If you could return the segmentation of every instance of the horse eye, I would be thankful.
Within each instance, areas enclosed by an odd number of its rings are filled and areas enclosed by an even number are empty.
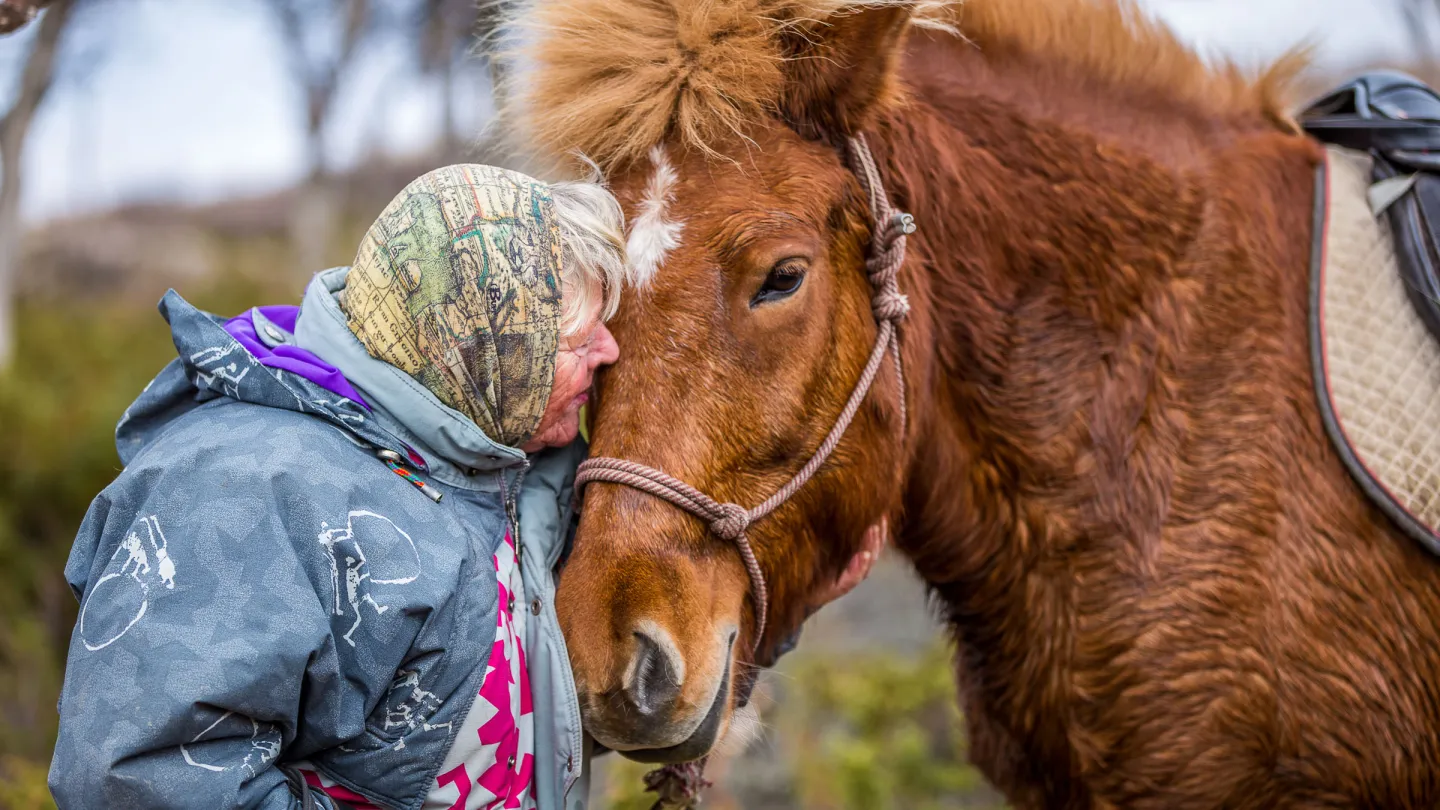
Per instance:
[[[760,289],[751,300],[752,307],[763,303],[780,300],[794,294],[802,286],[806,272],[805,264],[798,261],[791,260],[780,262],[772,268]]]

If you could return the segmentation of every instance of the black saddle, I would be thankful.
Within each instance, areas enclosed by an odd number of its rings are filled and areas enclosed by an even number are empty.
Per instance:
[[[1301,115],[1300,123],[1306,132],[1322,142],[1372,153],[1378,193],[1371,199],[1388,213],[1396,241],[1398,263],[1406,282],[1410,300],[1431,333],[1440,339],[1440,95],[1416,78],[1392,70],[1364,74],[1311,104]]]

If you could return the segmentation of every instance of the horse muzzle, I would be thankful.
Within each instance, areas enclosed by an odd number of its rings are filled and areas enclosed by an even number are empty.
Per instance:
[[[585,728],[599,743],[635,761],[647,763],[686,762],[707,755],[720,738],[730,711],[733,681],[731,673],[735,632],[729,633],[723,662],[718,672],[718,684],[704,693],[709,699],[685,701],[686,666],[666,633],[642,626],[633,632],[635,645],[618,690],[582,695],[581,704]]]

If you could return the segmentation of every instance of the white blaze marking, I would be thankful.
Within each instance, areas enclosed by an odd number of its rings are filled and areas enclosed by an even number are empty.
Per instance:
[[[669,162],[663,147],[657,146],[650,151],[650,158],[655,168],[646,188],[639,214],[634,220],[627,242],[627,246],[632,284],[642,287],[649,284],[665,259],[667,253],[679,245],[683,223],[671,221],[666,218],[668,204],[672,201],[678,176]]]

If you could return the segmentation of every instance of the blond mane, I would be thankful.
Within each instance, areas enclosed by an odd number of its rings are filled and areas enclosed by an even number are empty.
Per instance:
[[[1302,54],[1290,54],[1254,77],[1225,61],[1211,66],[1129,0],[878,0],[536,0],[513,16],[505,44],[491,49],[506,77],[497,89],[504,137],[518,150],[556,160],[567,153],[584,153],[605,169],[641,158],[653,145],[672,137],[691,147],[709,152],[716,139],[733,132],[742,136],[751,125],[773,114],[785,81],[783,39],[787,31],[820,33],[830,16],[896,2],[915,7],[912,25],[961,35],[989,54],[1009,53],[1059,62],[1108,82],[1160,92],[1208,110],[1250,112],[1288,128],[1286,93],[1293,78],[1306,64]]]

